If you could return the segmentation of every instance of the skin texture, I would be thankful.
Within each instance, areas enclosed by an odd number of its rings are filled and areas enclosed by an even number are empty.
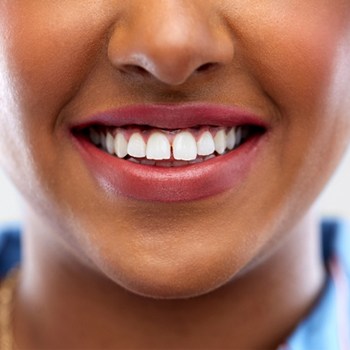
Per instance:
[[[277,347],[311,307],[322,289],[324,274],[318,251],[318,232],[310,208],[344,154],[349,136],[350,76],[350,2],[346,0],[251,0],[138,0],[121,1],[103,0],[0,0],[0,145],[0,163],[23,195],[26,210],[23,265],[15,310],[15,337],[20,348],[203,348],[267,349]],[[202,101],[241,106],[264,116],[271,126],[268,142],[241,186],[217,196],[194,202],[165,204],[135,201],[111,194],[96,182],[67,136],[67,127],[74,118],[126,105],[142,103],[178,103]],[[198,69],[209,62],[212,69]]]

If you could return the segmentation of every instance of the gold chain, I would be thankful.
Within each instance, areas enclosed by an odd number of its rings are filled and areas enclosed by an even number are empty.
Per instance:
[[[3,280],[0,286],[0,350],[14,350],[14,343],[12,325],[13,300],[15,288],[17,284],[18,276],[18,269],[15,269]]]

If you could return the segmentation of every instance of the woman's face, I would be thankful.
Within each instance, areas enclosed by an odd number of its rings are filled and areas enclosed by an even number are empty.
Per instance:
[[[272,241],[289,230],[300,220],[324,185],[344,152],[349,135],[350,83],[350,2],[346,0],[162,0],[88,0],[0,0],[0,163],[38,215],[42,218],[41,226],[47,233],[45,239],[55,241],[58,248],[74,255],[85,264],[104,274],[131,291],[157,297],[184,297],[208,292],[230,280],[256,258],[269,251]],[[124,138],[117,136],[117,128],[127,142],[136,131],[145,143],[158,131],[169,141],[179,143],[170,151],[175,160],[147,165],[122,157]],[[176,163],[175,152],[188,154],[206,131],[208,139],[204,148],[213,148],[210,137],[215,138],[216,156],[197,164]],[[231,152],[221,156],[219,131],[235,127],[235,138],[239,137],[238,127],[249,125],[247,139]],[[109,131],[118,140],[120,157],[111,155],[94,145],[88,135],[92,128],[105,136]],[[127,152],[142,153],[143,146],[134,141]]]

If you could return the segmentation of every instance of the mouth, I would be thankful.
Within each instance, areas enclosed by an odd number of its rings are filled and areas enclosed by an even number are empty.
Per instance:
[[[200,126],[183,129],[163,129],[153,128],[148,125],[141,126],[137,125],[121,127],[106,126],[100,125],[93,125],[88,127],[74,130],[73,132],[77,138],[83,138],[101,151],[112,156],[131,162],[142,165],[162,167],[168,168],[188,166],[194,164],[198,164],[227,154],[234,151],[252,138],[257,137],[265,132],[264,128],[253,125],[245,125],[234,127],[206,126]]]
[[[137,106],[110,112],[101,113],[80,121],[69,128],[72,138],[93,176],[104,189],[117,195],[145,201],[177,202],[197,200],[215,195],[239,185],[247,175],[268,130],[267,124],[257,117],[235,108],[197,105],[175,107],[158,105],[154,106]]]

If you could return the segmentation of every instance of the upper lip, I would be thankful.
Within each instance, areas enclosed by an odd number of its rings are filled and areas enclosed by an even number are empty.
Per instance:
[[[110,110],[94,113],[88,116],[78,117],[71,127],[74,128],[84,128],[95,125],[118,127],[130,125],[147,125],[155,128],[168,129],[178,129],[195,127],[200,125],[223,126],[256,125],[267,129],[269,123],[266,117],[256,114],[246,109],[235,106],[197,103],[190,104],[154,104],[132,105]]]

